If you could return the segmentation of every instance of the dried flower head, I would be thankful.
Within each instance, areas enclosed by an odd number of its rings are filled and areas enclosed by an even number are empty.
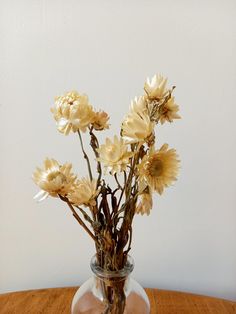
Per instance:
[[[135,97],[134,100],[131,101],[130,109],[130,113],[135,113],[139,114],[148,113],[148,105],[146,101],[146,97],[144,96],[138,96],[140,97]]]
[[[153,99],[159,100],[164,97],[167,91],[166,87],[167,79],[162,76],[158,74],[153,76],[152,79],[148,78],[147,79],[146,83],[145,81],[144,89],[147,94],[148,98]]]
[[[122,136],[128,144],[129,143],[138,143],[138,142],[142,143],[148,141],[153,134],[155,123],[151,121],[148,112],[146,105],[145,98],[143,97],[139,97],[134,100],[131,104],[131,109],[130,111],[125,118],[122,124],[121,128],[121,132]]]
[[[139,201],[135,211],[138,214],[144,215],[145,214],[149,215],[153,205],[152,196],[152,194],[150,188],[147,187],[139,196],[138,201]]]
[[[47,158],[44,162],[44,166],[43,169],[37,168],[36,169],[33,175],[33,179],[36,184],[41,188],[41,191],[33,197],[39,201],[43,200],[50,195],[51,196],[56,197],[60,194],[62,196],[66,196],[71,190],[74,186],[76,178],[76,176],[71,173],[72,165],[68,163],[61,166],[56,160]]]
[[[94,123],[93,121],[92,126],[93,126],[95,130],[99,131],[102,130],[107,129],[109,128],[108,119],[109,121],[109,116],[106,112],[102,111],[98,111],[100,112],[96,112],[94,119]]]
[[[96,180],[92,180],[92,181],[88,178],[82,178],[81,180],[77,180],[76,185],[72,191],[68,194],[68,198],[71,203],[75,205],[95,206],[97,204],[96,203],[95,199],[99,192],[99,190],[97,190],[97,184]]]
[[[160,194],[162,194],[165,187],[170,186],[173,181],[175,181],[178,173],[179,165],[179,161],[175,149],[168,149],[168,145],[164,144],[158,151],[151,150],[148,155],[144,156],[141,162],[138,166],[139,180],[141,185],[145,184],[147,186],[154,190]]]
[[[81,95],[76,91],[72,91],[65,94],[66,95],[59,96],[55,98],[55,107],[51,109],[57,124],[57,128],[62,134],[68,135],[71,131],[75,132],[79,130],[85,132],[87,128],[90,124],[94,122],[95,116],[96,115],[92,107],[89,103],[87,95]]]
[[[101,145],[97,150],[99,154],[99,158],[96,159],[101,162],[102,162],[105,168],[111,172],[111,174],[114,174],[121,171],[125,170],[129,162],[130,157],[134,154],[133,153],[128,151],[128,147],[127,146],[122,138],[120,139],[119,140],[117,136],[114,136],[113,142],[110,138],[106,138],[105,144]]]
[[[181,118],[179,114],[178,115],[179,107],[176,103],[175,104],[174,97],[172,97],[163,105],[165,106],[161,106],[159,114],[159,119],[161,123],[162,124],[167,121],[169,122],[173,122],[174,119],[179,119]]]

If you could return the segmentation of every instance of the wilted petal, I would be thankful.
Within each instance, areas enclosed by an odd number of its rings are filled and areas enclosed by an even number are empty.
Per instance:
[[[47,198],[49,195],[49,193],[45,191],[41,190],[32,198],[38,202],[40,202]]]

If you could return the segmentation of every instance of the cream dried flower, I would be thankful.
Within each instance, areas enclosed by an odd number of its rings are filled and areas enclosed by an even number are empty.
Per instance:
[[[148,155],[144,156],[141,162],[138,166],[139,181],[141,186],[147,186],[154,190],[160,194],[162,194],[165,187],[171,186],[171,183],[177,179],[177,176],[179,167],[179,163],[178,156],[175,149],[168,149],[168,144],[164,144],[158,151],[151,150]]]
[[[75,205],[79,206],[83,205],[88,206],[93,206],[97,205],[95,199],[99,192],[99,190],[97,190],[97,183],[95,179],[91,181],[89,178],[81,178],[83,179],[77,181],[76,184],[75,188],[68,194],[68,197],[69,201]]]
[[[96,115],[92,107],[89,102],[87,95],[81,95],[76,91],[72,91],[65,94],[66,95],[59,96],[55,98],[55,107],[51,109],[57,124],[57,128],[62,134],[68,135],[71,131],[75,132],[79,130],[85,132],[87,128],[94,120]]]
[[[165,78],[162,76],[158,74],[153,76],[152,79],[148,78],[147,79],[144,86],[144,89],[147,94],[148,98],[153,99],[159,100],[164,97],[167,91],[166,88],[167,78]]]
[[[135,97],[135,99],[131,101],[130,109],[130,113],[135,113],[139,114],[148,113],[148,105],[146,101],[146,97],[144,96],[138,96],[140,97]]]
[[[144,142],[149,141],[153,134],[155,123],[151,121],[149,116],[144,97],[139,97],[134,100],[131,104],[131,109],[130,111],[125,118],[122,124],[121,129],[121,133],[123,138],[124,138],[127,143],[133,143]]]
[[[102,130],[107,129],[109,128],[108,119],[109,121],[109,116],[106,112],[102,111],[98,111],[100,112],[96,112],[95,116],[94,121],[92,124],[93,128],[98,131]]]
[[[179,107],[176,103],[175,104],[174,97],[171,97],[166,103],[165,105],[160,108],[159,117],[159,119],[162,125],[164,123],[167,121],[169,122],[173,122],[174,119],[179,119],[181,118],[179,114],[178,115]]]
[[[33,181],[42,189],[39,193],[35,195],[34,199],[41,201],[50,195],[51,196],[56,197],[60,194],[62,196],[66,196],[71,190],[74,186],[76,178],[76,176],[71,173],[72,165],[68,163],[61,166],[56,160],[47,158],[44,162],[44,166],[43,169],[37,168],[33,174]]]
[[[152,196],[152,194],[149,188],[146,188],[144,192],[139,195],[138,201],[139,201],[137,206],[136,207],[135,212],[138,214],[144,215],[145,214],[149,215],[153,205]]]
[[[128,151],[128,147],[127,146],[122,138],[118,139],[118,137],[114,136],[113,142],[110,138],[106,138],[105,144],[101,145],[97,150],[99,154],[99,158],[96,159],[101,162],[102,162],[105,168],[111,172],[111,174],[114,174],[121,171],[125,170],[133,153]]]

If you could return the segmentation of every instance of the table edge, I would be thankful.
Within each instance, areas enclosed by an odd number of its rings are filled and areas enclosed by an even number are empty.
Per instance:
[[[170,293],[183,294],[192,297],[197,297],[208,298],[214,300],[229,302],[236,304],[236,300],[232,300],[228,299],[220,298],[212,296],[204,295],[196,293],[182,291],[174,290],[168,290],[156,288],[143,288],[147,291],[159,292],[164,293]],[[63,287],[46,288],[32,289],[22,290],[16,291],[12,291],[1,293],[0,292],[0,297],[9,296],[9,295],[27,293],[36,293],[41,291],[42,292],[46,290],[50,291],[51,290],[73,289],[77,289],[80,287],[78,286],[67,286]]]

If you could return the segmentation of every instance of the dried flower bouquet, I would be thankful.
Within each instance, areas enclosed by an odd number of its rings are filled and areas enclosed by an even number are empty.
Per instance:
[[[72,165],[68,163],[62,165],[54,159],[46,159],[42,168],[37,168],[33,175],[33,180],[42,190],[34,197],[40,201],[49,196],[57,197],[67,204],[74,217],[95,243],[98,265],[105,270],[113,271],[122,269],[125,265],[132,241],[132,222],[135,214],[149,214],[152,207],[152,194],[156,192],[162,194],[164,188],[170,186],[177,176],[179,165],[179,161],[175,149],[170,149],[167,144],[162,145],[159,149],[155,148],[155,134],[154,129],[157,124],[161,124],[181,118],[178,114],[179,109],[172,94],[175,87],[167,89],[167,80],[159,75],[155,75],[152,79],[147,79],[144,86],[144,95],[134,99],[131,103],[130,109],[121,124],[120,136],[114,136],[114,138],[106,138],[105,143],[100,145],[97,137],[98,133],[109,128],[109,115],[103,111],[95,111],[89,102],[88,97],[75,91],[70,92],[55,98],[55,105],[51,110],[54,116],[58,131],[66,135],[70,133],[77,133],[88,170],[88,177],[78,178],[72,171]],[[125,306],[125,297],[123,291],[123,284],[115,281],[103,284],[107,302],[107,313],[123,313]],[[96,176],[92,170],[91,162],[84,148],[82,134],[87,131],[90,136],[90,144],[94,154],[97,167]],[[114,190],[106,182],[106,174],[114,178]]]

